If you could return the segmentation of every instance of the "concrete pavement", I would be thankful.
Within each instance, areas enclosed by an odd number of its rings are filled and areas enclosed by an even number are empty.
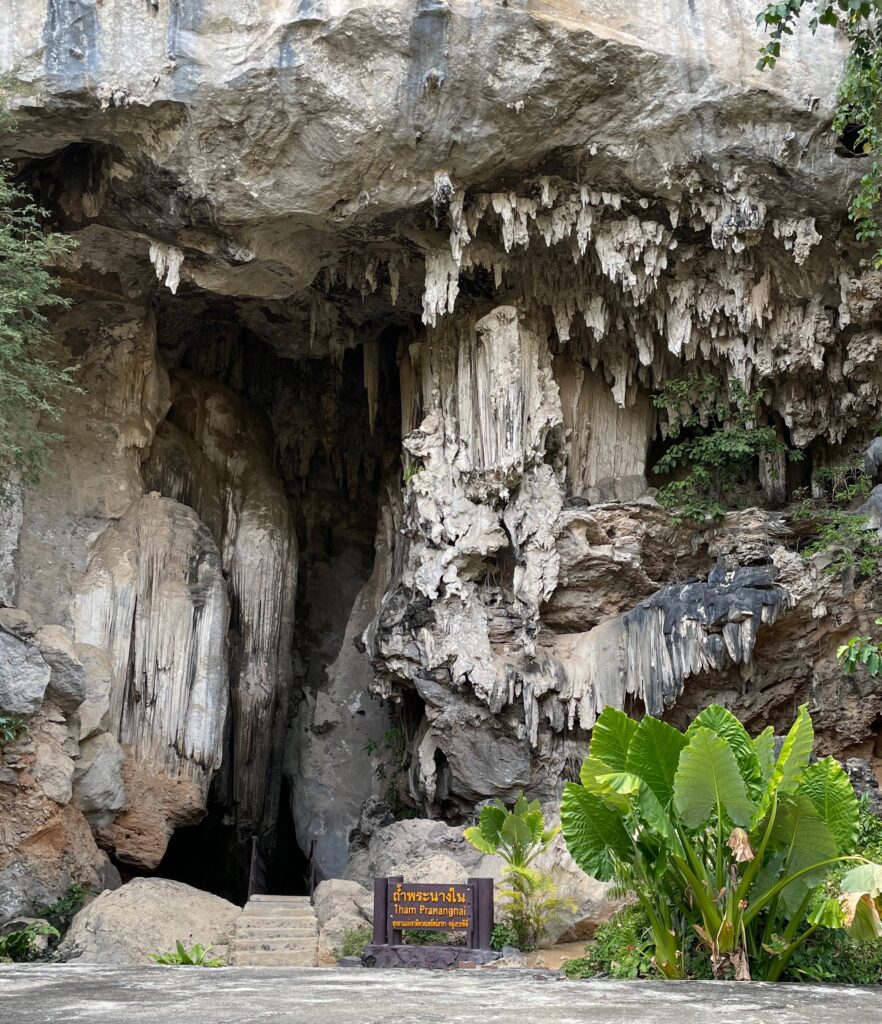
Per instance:
[[[230,968],[226,969],[36,965],[0,967],[0,1024],[537,1024],[807,1024],[875,1024],[882,1021],[882,988],[717,983],[576,982],[536,977],[528,971],[481,971],[423,972],[396,970],[274,968]]]

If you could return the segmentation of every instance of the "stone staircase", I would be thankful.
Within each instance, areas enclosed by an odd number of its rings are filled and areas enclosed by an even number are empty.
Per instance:
[[[249,900],[240,916],[236,920],[234,936],[230,946],[229,964],[233,966],[285,966],[310,967],[318,964],[318,932],[316,916],[308,897],[290,896],[254,895]]]

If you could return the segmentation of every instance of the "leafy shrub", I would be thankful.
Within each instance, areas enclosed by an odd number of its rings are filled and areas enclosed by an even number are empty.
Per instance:
[[[785,975],[785,979],[844,984],[879,984],[882,980],[882,944],[857,941],[841,930],[823,929],[811,936],[803,947],[797,950]],[[869,810],[868,801],[866,796],[859,801],[859,813],[856,849],[872,861],[882,862],[882,821]],[[823,888],[823,895],[829,897],[835,896],[847,871],[846,866],[835,866],[827,876]]]
[[[419,945],[463,945],[466,937],[461,933],[428,928],[424,929],[403,929],[403,938],[404,944]]]
[[[482,808],[478,825],[465,830],[465,838],[482,853],[501,856],[506,865],[500,892],[507,899],[502,908],[503,923],[516,940],[512,943],[525,952],[537,948],[552,924],[574,906],[573,901],[558,896],[556,883],[549,873],[536,870],[531,865],[560,832],[559,826],[546,830],[543,816],[538,800],[528,802],[524,794],[520,792],[511,810],[498,800]]]
[[[628,907],[616,914],[610,921],[599,926],[594,935],[593,942],[586,946],[586,956],[564,962],[563,969],[567,977],[573,979],[603,975],[618,979],[633,979],[657,976],[653,963],[653,945],[648,918],[639,907]]]
[[[58,397],[66,391],[74,390],[72,368],[58,367],[45,357],[49,334],[46,308],[67,306],[67,301],[58,294],[58,281],[47,268],[74,245],[70,238],[58,234],[44,233],[42,223],[46,215],[14,181],[10,165],[0,161],[0,278],[0,499],[7,497],[10,482],[16,479],[26,484],[35,482],[43,472],[50,447],[57,436],[45,430],[41,424],[58,418]],[[7,87],[0,81],[0,133],[13,127],[4,101]]]
[[[73,883],[64,894],[51,904],[38,908],[37,913],[40,917],[48,919],[52,924],[63,932],[67,929],[76,913],[81,909],[87,898],[93,894],[92,890],[78,883]]]
[[[340,957],[363,956],[365,946],[371,943],[373,935],[372,927],[367,926],[363,926],[353,929],[347,929],[344,934],[341,946],[338,952]]]
[[[654,473],[668,475],[678,471],[684,475],[660,488],[657,495],[659,502],[679,517],[700,522],[721,519],[733,499],[734,489],[749,478],[757,458],[783,452],[792,460],[802,459],[802,453],[787,447],[779,439],[774,427],[757,425],[757,408],[763,392],[749,395],[738,381],[725,383],[709,375],[694,374],[687,378],[668,382],[652,400],[656,408],[668,410],[669,420],[668,436],[674,442],[653,468]]]
[[[810,764],[814,733],[806,707],[802,707],[776,759],[771,726],[753,740],[733,715],[717,705],[700,712],[685,734],[650,715],[638,723],[608,706],[596,723],[578,784],[566,784],[562,805],[563,832],[574,861],[588,873],[632,890],[650,925],[657,967],[666,978],[682,978],[688,974],[687,956],[695,934],[709,958],[714,977],[779,979],[796,951],[820,928],[847,928],[855,939],[877,939],[882,933],[878,899],[882,893],[882,867],[855,854],[860,809],[851,784],[840,765],[830,757]],[[832,865],[858,863],[840,879],[835,896],[825,892],[822,885]]]
[[[491,935],[491,947],[493,950],[500,951],[507,946],[513,947],[517,945],[517,937],[514,931],[507,925],[500,923],[495,923]]]
[[[27,736],[29,732],[29,726],[23,717],[18,714],[4,712],[0,712],[0,746],[1,746]]]
[[[44,944],[40,942],[40,938],[48,938],[50,941],[60,939],[60,933],[55,927],[45,922],[32,922],[21,929],[11,932],[4,936],[0,936],[0,960],[7,959],[17,962],[29,962],[40,959],[44,956]]]
[[[186,966],[219,967],[225,966],[225,962],[221,959],[210,957],[210,947],[204,947],[199,944],[194,944],[188,951],[181,941],[177,939],[175,951],[161,954],[148,954],[158,964],[176,966],[182,965]]]
[[[875,531],[867,529],[866,515],[849,509],[855,500],[867,495],[872,488],[872,481],[864,470],[862,461],[856,458],[843,464],[819,468],[815,473],[815,483],[819,493],[810,495],[804,490],[795,492],[794,497],[798,502],[794,515],[795,524],[812,527],[813,537],[800,551],[807,558],[822,554],[829,556],[823,571],[832,576],[852,567],[858,576],[872,577],[877,573],[882,555],[882,545]]]
[[[837,657],[846,672],[852,672],[859,666],[865,667],[871,676],[877,676],[882,674],[882,646],[870,636],[858,635],[851,638],[837,649]],[[882,618],[877,618],[876,624],[882,626]]]
[[[399,725],[393,725],[384,734],[380,740],[369,739],[363,748],[364,752],[374,759],[374,775],[380,781],[385,783],[383,794],[383,798],[396,818],[407,817],[412,810],[405,802],[402,795],[402,786],[405,780],[405,770],[407,762],[407,741],[403,728]]]

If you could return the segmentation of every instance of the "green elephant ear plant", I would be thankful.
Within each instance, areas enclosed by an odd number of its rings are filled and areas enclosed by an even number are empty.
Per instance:
[[[597,720],[579,782],[565,785],[561,811],[563,834],[572,857],[585,872],[601,880],[613,880],[634,893],[650,923],[658,969],[666,978],[685,978],[685,948],[697,939],[709,956],[714,977],[779,979],[794,953],[819,927],[846,928],[858,940],[882,937],[882,868],[855,853],[859,806],[850,781],[837,761],[829,757],[810,763],[814,736],[811,718],[803,705],[777,756],[771,727],[753,739],[730,712],[714,704],[698,714],[685,733],[649,715],[639,723],[608,706]],[[857,865],[842,878],[839,898],[826,896],[822,884],[831,867],[850,860]]]

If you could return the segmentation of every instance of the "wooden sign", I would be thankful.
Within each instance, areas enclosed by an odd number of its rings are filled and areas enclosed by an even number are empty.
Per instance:
[[[469,885],[449,885],[434,883],[409,883],[400,881],[387,887],[387,913],[390,930],[397,931],[403,929],[435,929],[457,931],[467,930],[471,927],[473,914],[473,892]]]
[[[435,929],[465,936],[466,946],[473,949],[489,949],[493,923],[493,880],[486,878],[472,878],[465,884],[406,882],[402,876],[374,879],[374,945],[401,945],[404,932],[419,929]]]

